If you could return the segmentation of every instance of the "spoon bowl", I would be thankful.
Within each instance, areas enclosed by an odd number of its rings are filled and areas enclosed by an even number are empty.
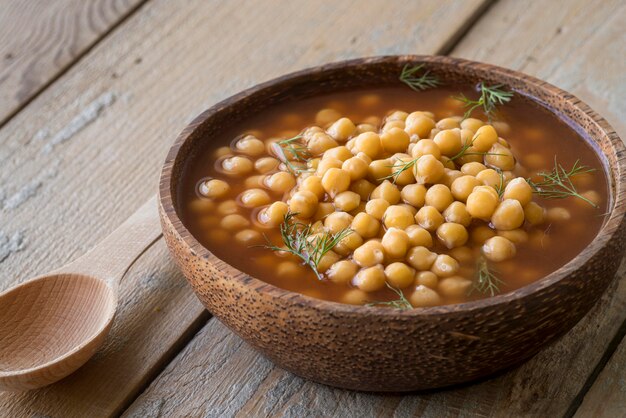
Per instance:
[[[133,262],[161,236],[155,196],[153,197],[122,225],[93,249],[79,259],[56,271],[33,279],[0,293],[0,390],[26,390],[38,388],[55,382],[67,376],[86,363],[102,344],[111,329],[117,306],[119,282]]]

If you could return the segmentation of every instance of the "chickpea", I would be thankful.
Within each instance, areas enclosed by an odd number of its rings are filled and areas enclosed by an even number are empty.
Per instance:
[[[492,144],[492,146],[484,157],[485,163],[490,166],[498,168],[505,171],[512,170],[515,168],[515,159],[510,149],[509,149],[498,143]]]
[[[442,214],[446,222],[450,222],[459,224],[467,228],[470,224],[472,219],[470,215],[467,210],[466,206],[461,202],[455,201],[446,208]]]
[[[382,289],[385,285],[385,276],[383,267],[381,265],[377,265],[367,268],[363,269],[357,273],[352,282],[353,285],[362,290],[366,292],[373,292]]]
[[[231,148],[227,146],[223,146],[218,148],[213,152],[213,157],[216,159],[231,155]]]
[[[595,190],[589,190],[582,193],[581,192],[581,196],[588,200],[592,203],[598,207],[601,203],[602,199],[601,195]],[[575,201],[579,204],[584,205],[584,207],[588,207],[588,202],[583,201],[582,199],[579,199]]]
[[[436,124],[436,128],[442,130],[451,130],[455,129],[460,128],[460,124],[458,118],[453,117],[450,117],[439,120]]]
[[[380,132],[384,133],[394,128],[404,129],[405,127],[405,122],[400,120],[393,120],[389,121],[386,121],[382,127]]]
[[[456,179],[452,182],[451,191],[453,198],[461,202],[466,202],[468,197],[476,186],[478,186],[482,184],[477,178],[471,175],[465,175]]]
[[[324,220],[324,225],[328,231],[334,234],[338,233],[344,229],[349,228],[354,219],[352,215],[344,212],[333,212],[327,216]]]
[[[353,151],[360,152],[364,153],[373,159],[377,157],[381,152],[382,150],[380,138],[378,134],[371,132],[360,133],[356,138]]]
[[[369,166],[367,162],[361,158],[357,157],[353,157],[344,161],[341,167],[344,171],[348,172],[350,176],[351,181],[359,180],[363,178],[367,175]]]
[[[356,274],[358,270],[358,266],[351,261],[347,260],[342,260],[333,264],[326,272],[326,276],[332,281],[336,283],[341,283],[345,284],[350,283]]]
[[[342,303],[354,305],[362,305],[369,301],[369,295],[361,289],[355,288],[351,288],[344,293],[340,300]]]
[[[325,191],[322,185],[321,180],[318,176],[312,175],[305,178],[301,183],[299,189],[301,191],[308,191],[312,193],[320,200],[324,199]]]
[[[430,270],[437,257],[436,253],[432,252],[425,247],[419,246],[411,248],[408,252],[406,260],[411,266],[418,270]]]
[[[404,157],[397,158],[391,170],[390,175],[393,173],[393,177],[394,183],[398,186],[403,186],[417,182],[412,170],[406,169],[402,169],[411,161],[410,157],[406,157],[402,156]]]
[[[441,212],[451,204],[454,200],[453,196],[449,188],[442,184],[435,184],[429,188],[426,192],[425,197],[425,205],[434,207],[436,209]]]
[[[338,146],[325,151],[321,159],[330,158],[334,158],[342,162],[344,162],[348,159],[353,157],[353,155],[347,147],[343,146]]]
[[[311,218],[316,212],[318,204],[318,200],[316,196],[312,192],[306,191],[298,191],[293,195],[289,201],[289,210],[293,213],[297,213],[299,217],[306,218]]]
[[[354,132],[356,128],[354,124],[350,119],[343,117],[334,122],[328,129],[327,132],[336,140],[341,142],[345,142]]]
[[[470,247],[466,246],[461,246],[450,250],[449,255],[456,259],[460,263],[471,263],[474,259],[474,251]]]
[[[401,191],[401,197],[403,201],[417,208],[422,207],[425,203],[426,189],[424,185],[418,184],[410,184],[403,187]]]
[[[347,256],[363,244],[363,240],[361,236],[357,233],[352,231],[348,233],[345,237],[340,240],[334,248],[335,252],[336,252],[344,256]]]
[[[519,244],[523,243],[528,242],[529,236],[527,232],[523,229],[513,229],[515,230],[502,231],[498,231],[498,235],[508,239],[515,244]]]
[[[512,180],[507,184],[503,194],[503,199],[514,199],[518,201],[523,206],[525,206],[532,201],[532,195],[533,191],[531,187],[523,177],[519,177]]]
[[[451,188],[454,181],[455,180],[460,177],[464,174],[458,170],[452,170],[445,168],[444,169],[444,174],[439,180],[440,183],[445,185],[450,188]]]
[[[381,198],[372,199],[367,202],[365,209],[366,213],[378,220],[382,220],[386,209],[390,206],[389,202]]]
[[[464,154],[456,159],[455,160],[458,164],[463,165],[472,162],[482,162],[484,158],[483,159],[483,154],[479,153],[473,146],[469,146]]]
[[[360,123],[362,124],[357,125],[354,133],[358,135],[359,134],[366,132],[375,132],[377,131],[377,127],[375,125],[367,123]]]
[[[405,121],[408,115],[408,113],[400,110],[395,110],[393,111],[387,115],[386,120],[387,121],[394,121],[398,120],[401,121]]]
[[[471,234],[471,239],[473,243],[481,245],[486,241],[496,235],[496,232],[487,226],[481,225],[472,229]]]
[[[547,219],[552,222],[561,222],[566,221],[571,219],[571,215],[569,211],[565,208],[561,207],[556,207],[548,209],[547,214]]]
[[[244,207],[251,208],[255,208],[260,206],[267,205],[271,201],[270,197],[267,192],[261,189],[255,188],[244,191],[240,194],[238,198],[241,203]]]
[[[380,222],[370,215],[364,212],[357,214],[351,224],[351,228],[356,232],[363,238],[369,238],[374,237],[378,234],[380,227]]]
[[[441,294],[447,297],[458,299],[465,297],[469,291],[469,290],[473,282],[460,276],[453,276],[446,278],[442,279],[439,283],[437,289]]]
[[[423,271],[417,273],[415,281],[417,285],[425,286],[432,289],[436,288],[439,280],[436,274],[435,274],[430,271]]]
[[[416,308],[423,307],[430,307],[440,305],[442,302],[441,298],[437,292],[431,288],[425,286],[420,284],[415,288],[414,292],[410,295],[409,300],[412,306]]]
[[[226,215],[233,214],[237,213],[239,209],[237,203],[233,200],[229,200],[222,202],[217,206],[217,210],[218,214],[222,215]]]
[[[419,184],[434,184],[444,175],[444,167],[442,163],[432,155],[424,155],[418,159],[414,166],[414,172],[416,179]]]
[[[316,169],[316,175],[322,177],[326,172],[332,168],[341,168],[343,163],[339,159],[332,157],[327,157],[329,158],[322,159],[319,163]]]
[[[462,147],[461,137],[459,129],[447,129],[441,131],[435,135],[434,140],[443,155],[450,157],[454,156],[459,153]]]
[[[468,238],[468,233],[464,226],[456,223],[445,222],[437,228],[437,236],[441,243],[442,243],[449,249],[458,247],[462,246],[467,242]]]
[[[200,185],[199,190],[201,194],[207,197],[212,198],[220,198],[225,196],[230,190],[230,186],[225,181],[217,179],[212,179],[204,182]]]
[[[411,151],[411,156],[414,158],[419,158],[425,155],[431,155],[437,159],[441,158],[441,151],[438,146],[433,140],[429,139],[423,139],[416,142]]]
[[[215,203],[211,200],[203,198],[193,200],[189,205],[189,209],[193,212],[196,213],[208,213],[212,212],[215,208]]]
[[[470,194],[467,199],[466,207],[469,214],[473,217],[487,221],[491,218],[499,203],[499,199],[494,189],[486,186],[478,186]]]
[[[440,212],[435,208],[431,206],[425,206],[420,208],[415,216],[415,220],[417,224],[428,231],[433,232],[444,222],[444,219]]]
[[[248,189],[258,188],[266,186],[265,185],[265,180],[266,176],[262,175],[254,175],[245,179],[244,183],[244,187]]]
[[[498,135],[496,131],[493,126],[489,125],[485,125],[478,128],[472,140],[472,146],[479,152],[485,152],[489,151],[492,147],[498,140]]]
[[[461,172],[466,175],[474,176],[475,177],[481,172],[487,169],[485,165],[479,162],[469,162],[464,164],[463,164],[461,168]]]
[[[535,226],[539,225],[543,223],[545,218],[545,211],[543,207],[534,202],[529,202],[524,208],[524,216],[526,221],[531,225]]]
[[[395,228],[404,229],[411,225],[415,224],[414,216],[408,208],[398,205],[390,205],[385,211],[383,218],[383,222],[386,228]]]
[[[506,199],[501,202],[495,210],[491,218],[491,222],[496,229],[506,231],[518,228],[524,223],[524,211],[519,201],[512,199]]]
[[[325,108],[316,113],[315,120],[316,124],[322,126],[327,126],[341,118],[341,114],[337,110],[329,108]]]
[[[460,127],[463,129],[467,129],[471,131],[476,132],[480,127],[484,125],[484,122],[478,119],[474,118],[467,118],[462,121],[461,120]]]
[[[381,135],[380,136],[380,140],[383,150],[388,153],[405,152],[409,144],[409,135],[402,129],[397,127],[393,127],[388,130]]]
[[[272,227],[277,226],[283,222],[285,216],[288,212],[289,209],[287,203],[280,201],[273,203],[266,208],[260,211],[258,215],[258,219],[261,224],[267,225]]]
[[[360,179],[352,183],[350,187],[350,190],[358,194],[361,198],[361,200],[366,201],[376,187],[375,185],[364,179]]]
[[[321,155],[328,150],[338,146],[337,142],[333,138],[327,134],[322,132],[319,132],[314,134],[307,143],[307,147],[310,153],[314,156]]]
[[[509,124],[503,121],[494,121],[492,124],[495,129],[499,135],[504,136],[509,136],[511,132],[511,128]]]
[[[385,159],[380,160],[375,160],[370,163],[368,167],[368,178],[374,181],[378,181],[391,175],[392,173],[392,161]]]
[[[380,198],[385,200],[392,205],[394,205],[400,201],[401,194],[397,187],[388,180],[384,180],[379,186],[375,188],[371,194],[371,198],[376,199]]]
[[[379,242],[375,241],[369,241],[354,250],[353,257],[354,261],[361,267],[370,267],[375,265],[380,264],[384,261],[385,255],[384,249],[383,245]]]
[[[255,157],[260,155],[265,152],[265,144],[260,140],[251,135],[247,135],[237,141],[234,145],[235,150],[247,155]]]
[[[319,133],[323,133],[324,131],[321,127],[317,126],[312,126],[307,128],[301,133],[303,141],[306,143],[312,138],[314,134]]]
[[[239,214],[230,214],[225,216],[222,220],[220,224],[221,227],[226,230],[231,231],[242,229],[250,225],[250,221],[243,216]]]
[[[336,195],[334,199],[334,204],[336,208],[342,211],[348,212],[354,210],[359,206],[360,202],[360,197],[357,193],[350,191],[345,191]]]
[[[457,273],[460,267],[458,261],[446,254],[441,254],[436,257],[431,267],[431,271],[440,277],[448,277],[453,275]]]
[[[436,125],[433,119],[427,115],[422,112],[413,112],[406,117],[405,124],[405,131],[410,135],[418,135],[419,138],[427,138],[430,132]]]
[[[263,241],[262,235],[257,231],[250,229],[245,229],[235,233],[235,240],[244,245],[248,246],[259,243]]]
[[[278,277],[294,279],[302,275],[302,271],[300,265],[293,261],[283,261],[278,264],[276,269]]]
[[[350,175],[344,170],[337,168],[331,168],[326,172],[322,178],[322,185],[326,192],[332,197],[334,197],[338,194],[349,189],[350,185]]]
[[[504,261],[511,258],[515,256],[516,252],[516,248],[514,244],[509,240],[501,236],[495,236],[490,238],[483,244],[482,248],[482,252],[485,257],[490,261],[499,262]]]
[[[296,185],[296,181],[293,175],[287,172],[282,171],[273,174],[266,178],[265,185],[271,190],[276,193],[284,193],[292,189]]]
[[[403,230],[396,228],[392,227],[387,230],[383,236],[381,243],[384,249],[386,254],[393,258],[403,258],[406,254],[409,248],[409,237],[407,233]]]
[[[433,242],[431,234],[425,229],[417,225],[409,225],[405,230],[409,238],[409,243],[411,247],[423,246],[429,248],[433,246]]]
[[[453,160],[448,157],[444,156],[443,155],[440,159],[440,160],[444,166],[444,169],[453,170],[457,169],[456,168],[456,165]]]
[[[341,259],[340,255],[335,252],[331,250],[323,255],[320,259],[317,265],[317,270],[321,273],[325,273],[330,267]]]
[[[246,157],[242,156],[235,156],[227,158],[221,161],[221,166],[224,173],[230,176],[236,176],[243,175],[247,174],[253,170],[253,164],[251,160]]]
[[[395,262],[388,265],[385,269],[385,275],[389,284],[396,288],[400,289],[405,288],[413,284],[415,272],[414,269],[402,262]]]
[[[496,170],[492,169],[486,169],[481,171],[476,175],[476,179],[480,181],[484,185],[489,186],[495,188],[499,188],[502,183],[504,182],[503,178]]]

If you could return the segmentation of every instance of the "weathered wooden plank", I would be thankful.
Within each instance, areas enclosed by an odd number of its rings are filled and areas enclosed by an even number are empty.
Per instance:
[[[473,385],[430,393],[401,396],[364,394],[335,389],[305,381],[289,373],[269,365],[267,361],[225,330],[214,318],[126,411],[127,416],[187,415],[196,416],[360,416],[561,416],[566,414],[601,358],[609,342],[626,316],[626,262],[618,273],[619,277],[591,312],[569,333],[522,366],[489,380]],[[522,69],[570,90],[596,106],[624,132],[623,126],[613,112],[613,105],[624,107],[624,95],[620,93],[619,81],[624,69],[617,64],[609,69],[605,66],[581,65],[588,60],[604,61],[612,59],[613,51],[603,45],[613,42],[612,35],[620,30],[626,7],[617,1],[603,3],[603,7],[596,7],[583,1],[568,1],[568,8],[556,2],[521,2],[511,0],[497,2],[451,52],[455,55]],[[592,79],[615,80],[614,88],[595,90],[589,88],[590,83],[576,81]]]
[[[0,5],[0,125],[43,88],[52,81],[113,27],[139,7],[146,0],[100,0],[94,1],[68,0],[44,2],[1,0]]]
[[[396,8],[378,2],[364,9],[358,0],[316,2],[294,1],[275,3],[248,1],[218,2],[153,0],[126,21],[0,130],[0,263],[0,289],[61,264],[86,251],[135,210],[156,188],[158,173],[167,148],[188,120],[214,102],[246,87],[289,71],[341,58],[388,53],[435,53],[445,49],[485,5],[485,0],[435,2],[424,0]],[[177,287],[180,279],[162,247],[141,263],[158,273],[146,276],[134,275],[123,282],[122,309],[110,337],[115,350],[107,348],[82,370],[55,386],[26,394],[0,393],[0,411],[9,410],[15,415],[82,416],[112,416],[132,399],[136,391],[174,354],[178,345],[206,315],[187,286]],[[158,315],[148,308],[165,305]],[[147,293],[152,287],[157,292],[153,299]],[[137,280],[144,285],[138,290],[133,290]]]

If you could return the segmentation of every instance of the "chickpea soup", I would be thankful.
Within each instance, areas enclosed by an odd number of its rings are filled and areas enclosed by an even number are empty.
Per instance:
[[[345,303],[404,309],[450,304],[494,296],[533,283],[567,263],[591,242],[602,225],[608,203],[607,182],[599,158],[579,134],[545,108],[496,86],[410,86],[340,92],[268,108],[235,128],[221,133],[185,167],[178,205],[181,218],[196,239],[217,256],[250,275],[277,286],[318,298]]]

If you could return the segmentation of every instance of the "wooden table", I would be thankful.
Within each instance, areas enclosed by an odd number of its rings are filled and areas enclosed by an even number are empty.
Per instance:
[[[383,54],[445,54],[502,65],[540,77],[581,97],[600,113],[626,138],[626,31],[626,2],[618,0],[572,0],[554,1],[532,0],[307,1],[97,0],[16,1],[0,0],[0,290],[78,257],[104,237],[155,192],[160,166],[173,139],[192,117],[215,102],[249,86],[287,72],[335,60]],[[108,341],[95,357],[76,373],[49,388],[26,393],[0,393],[1,417],[210,416],[362,417],[367,416],[626,416],[626,270],[626,264],[600,302],[571,332],[520,367],[481,383],[442,391],[402,396],[364,394],[335,389],[305,381],[272,365],[205,312],[171,260],[161,239],[133,266],[122,285],[120,310]]]

